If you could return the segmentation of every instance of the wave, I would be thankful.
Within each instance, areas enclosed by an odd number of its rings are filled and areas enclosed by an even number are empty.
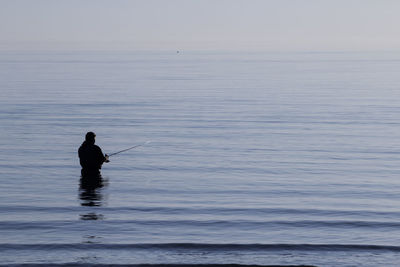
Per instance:
[[[97,210],[107,212],[157,212],[163,214],[169,214],[173,213],[178,214],[228,214],[267,214],[298,215],[313,215],[336,216],[357,216],[380,217],[392,217],[396,218],[400,217],[400,211],[386,211],[364,210],[311,209],[274,208],[256,208],[248,207],[244,208],[230,207],[186,207],[180,206],[172,207],[150,206],[148,207],[98,207]],[[58,212],[62,213],[69,212],[81,212],[83,207],[69,206],[60,207],[50,206],[40,206],[18,205],[0,205],[0,211],[5,213],[32,212],[39,212],[54,213]]]
[[[220,267],[317,267],[310,265],[256,265],[234,264],[111,264],[113,265],[107,264],[103,264],[71,263],[66,263],[64,264],[17,264],[5,265],[8,266],[15,267],[19,266],[24,267],[47,266],[57,266],[61,267],[66,266],[78,267],[83,266],[110,266],[121,267],[125,266],[136,267],[209,267],[213,266]]]
[[[131,226],[154,227],[171,227],[173,228],[185,226],[186,228],[201,227],[213,227],[241,229],[270,229],[283,227],[290,228],[303,228],[307,229],[311,228],[350,229],[386,229],[391,230],[400,228],[400,222],[386,221],[367,221],[339,220],[324,221],[318,220],[295,220],[291,221],[287,220],[256,221],[242,220],[156,220],[108,220],[103,222],[102,226],[107,227],[114,226],[118,228],[123,228],[127,225]],[[84,222],[73,220],[47,220],[45,221],[33,221],[29,222],[13,221],[0,222],[0,227],[1,231],[8,230],[22,230],[59,229],[60,227],[77,226],[81,225]]]
[[[375,252],[379,251],[386,252],[400,252],[400,246],[373,245],[363,244],[219,244],[197,243],[152,243],[130,244],[111,244],[89,243],[67,243],[37,244],[10,244],[4,243],[0,245],[0,251],[11,250],[72,250],[76,249],[95,250],[194,250],[219,252],[240,251],[322,251],[348,252],[352,251],[367,252]]]

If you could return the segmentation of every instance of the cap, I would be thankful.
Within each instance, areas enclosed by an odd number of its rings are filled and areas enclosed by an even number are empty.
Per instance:
[[[95,135],[96,136],[94,132],[87,132],[86,136],[85,137],[86,140],[90,140],[94,139]]]

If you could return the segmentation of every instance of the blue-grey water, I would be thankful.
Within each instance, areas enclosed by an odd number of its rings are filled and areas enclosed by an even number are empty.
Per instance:
[[[347,266],[400,266],[400,53],[284,53],[138,52],[0,52],[0,265],[34,264],[38,265],[166,264],[229,264]],[[77,151],[87,130],[97,133],[96,143],[108,154],[138,144],[144,145],[114,156],[102,169],[103,185],[94,190],[80,189],[80,169]]]

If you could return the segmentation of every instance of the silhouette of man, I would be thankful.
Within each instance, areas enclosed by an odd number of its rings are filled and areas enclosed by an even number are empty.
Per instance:
[[[104,162],[109,162],[108,156],[107,154],[103,155],[101,148],[95,144],[95,137],[96,135],[92,132],[88,132],[85,137],[85,140],[80,147],[78,151],[79,156],[80,160],[80,164],[82,168],[81,172],[83,177],[94,176],[100,176],[100,170]]]

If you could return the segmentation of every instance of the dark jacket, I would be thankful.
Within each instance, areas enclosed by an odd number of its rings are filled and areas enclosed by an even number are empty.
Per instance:
[[[91,144],[86,141],[84,142],[83,142],[78,151],[79,156],[80,160],[80,165],[82,166],[82,170],[98,172],[101,168],[106,159],[100,147],[94,144]]]

